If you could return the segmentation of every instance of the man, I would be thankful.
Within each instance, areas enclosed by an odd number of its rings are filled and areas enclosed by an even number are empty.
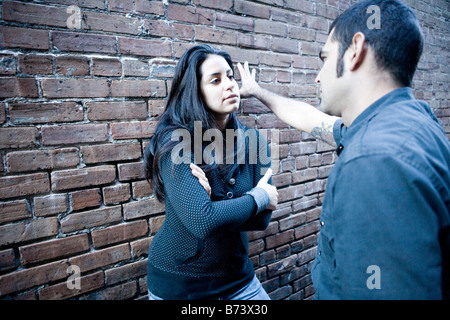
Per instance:
[[[320,53],[323,65],[315,81],[321,86],[321,112],[308,104],[279,96],[260,87],[255,81],[255,71],[250,72],[247,64],[238,66],[242,80],[241,97],[254,96],[270,108],[280,119],[294,127],[336,146],[339,157],[329,177],[320,219],[321,228],[316,258],[311,271],[316,299],[440,299],[449,297],[448,278],[450,203],[450,144],[428,104],[415,100],[410,86],[423,48],[423,36],[416,18],[410,8],[396,0],[370,0],[357,3],[340,15],[332,24],[328,38]],[[380,13],[380,28],[372,28],[367,21],[374,6]]]

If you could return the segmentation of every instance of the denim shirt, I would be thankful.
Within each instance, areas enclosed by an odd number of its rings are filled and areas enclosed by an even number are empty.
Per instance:
[[[312,269],[312,280],[316,292],[315,299],[441,299],[445,293],[442,288],[443,261],[449,257],[443,256],[439,240],[440,232],[450,224],[450,143],[429,106],[423,102],[415,100],[411,88],[400,88],[389,93],[368,107],[347,129],[339,119],[334,126],[334,136],[338,146],[337,151],[339,158],[329,176],[320,221],[321,228],[317,253]]]

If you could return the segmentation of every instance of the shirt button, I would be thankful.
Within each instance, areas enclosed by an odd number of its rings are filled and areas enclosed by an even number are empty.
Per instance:
[[[319,251],[318,253],[319,257],[321,255],[321,251]]]
[[[230,191],[231,192],[227,192],[227,196],[228,198],[232,198],[233,197],[233,193]]]
[[[324,226],[324,222],[322,220],[320,223],[321,226]]]
[[[235,185],[236,181],[235,178],[231,178],[229,181],[230,186],[231,185]]]

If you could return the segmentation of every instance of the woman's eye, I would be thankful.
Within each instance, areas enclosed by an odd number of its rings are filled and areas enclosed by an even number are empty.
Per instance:
[[[217,79],[214,79],[209,83],[213,84],[217,84],[221,81],[220,80],[216,78]]]

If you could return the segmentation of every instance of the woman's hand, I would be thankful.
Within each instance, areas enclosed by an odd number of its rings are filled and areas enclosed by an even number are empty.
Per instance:
[[[208,179],[207,179],[205,174],[201,168],[196,165],[192,163],[190,165],[191,170],[193,175],[198,178],[200,183],[206,191],[209,197],[211,197],[211,188]]]
[[[271,177],[273,172],[271,168],[268,168],[268,169],[264,176],[261,178],[256,187],[258,187],[262,188],[266,191],[269,196],[270,200],[270,202],[267,208],[267,209],[271,210],[275,210],[278,203],[278,193],[276,187],[269,184],[268,182]]]
[[[247,60],[244,64],[244,68],[239,62],[237,65],[241,78],[241,83],[240,94],[241,98],[247,98],[255,95],[255,94],[259,87],[255,79],[256,74],[256,70],[254,69],[250,72],[248,63]]]

